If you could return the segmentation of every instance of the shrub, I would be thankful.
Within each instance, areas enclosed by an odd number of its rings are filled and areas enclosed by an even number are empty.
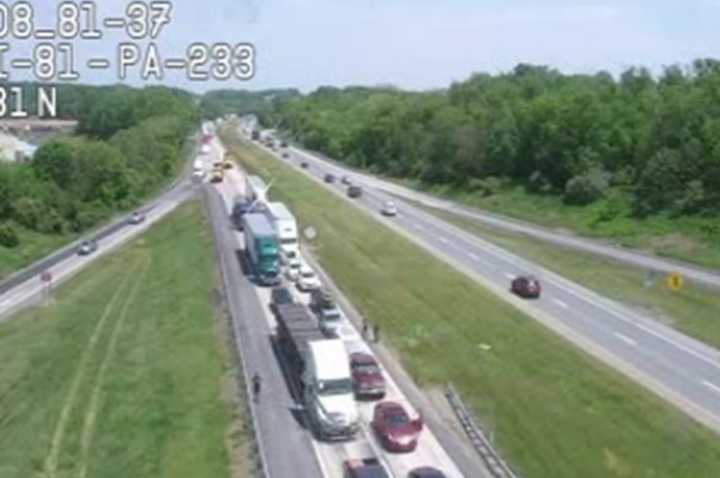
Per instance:
[[[567,181],[565,188],[564,200],[567,204],[582,205],[587,205],[604,196],[609,184],[607,174],[601,170],[593,169],[584,174],[576,176]]]
[[[528,180],[527,187],[528,191],[536,193],[548,193],[552,191],[552,185],[550,181],[539,171],[534,171],[530,176]]]
[[[0,225],[0,245],[7,248],[11,248],[15,247],[20,244],[19,238],[16,231],[9,223],[4,223]]]

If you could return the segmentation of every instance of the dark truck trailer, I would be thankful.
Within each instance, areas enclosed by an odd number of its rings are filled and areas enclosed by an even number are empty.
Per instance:
[[[276,311],[277,324],[276,337],[286,361],[292,368],[293,379],[297,384],[302,385],[300,377],[304,369],[304,362],[311,341],[324,340],[325,336],[320,332],[318,321],[303,304],[293,303],[291,304],[281,304],[277,306]]]

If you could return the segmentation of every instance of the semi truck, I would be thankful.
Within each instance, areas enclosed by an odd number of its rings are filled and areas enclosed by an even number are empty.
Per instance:
[[[252,274],[258,284],[272,286],[280,283],[279,258],[279,250],[278,243],[274,229],[264,213],[245,213],[242,218],[245,243],[245,251]]]
[[[267,210],[268,216],[274,226],[279,241],[282,254],[288,261],[299,260],[299,249],[297,223],[295,217],[283,203],[279,202],[269,202]]]
[[[276,340],[289,369],[289,375],[296,391],[297,398],[302,401],[310,423],[318,438],[325,440],[351,439],[359,431],[359,416],[357,406],[354,399],[353,384],[348,355],[342,340],[325,338],[319,328],[317,321],[304,305],[296,303],[278,305],[276,309],[277,326],[276,333]]]

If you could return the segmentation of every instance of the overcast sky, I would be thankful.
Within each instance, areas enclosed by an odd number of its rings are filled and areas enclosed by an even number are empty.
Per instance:
[[[687,63],[698,57],[720,57],[720,0],[655,1],[647,0],[432,0],[173,0],[173,20],[156,41],[162,56],[181,56],[191,42],[253,42],[257,52],[257,74],[252,81],[190,83],[180,72],[167,72],[164,83],[200,91],[222,87],[257,89],[292,86],[307,92],[321,85],[388,84],[415,89],[442,87],[478,71],[495,72],[508,70],[520,62],[545,64],[567,72],[592,73],[603,69],[615,74],[631,65],[644,65],[658,72],[664,64]],[[118,43],[128,39],[119,32],[107,32],[102,40],[75,40],[76,61],[80,66],[89,56],[108,55],[114,60]],[[83,83],[117,83],[116,73],[90,71],[79,66]],[[56,0],[33,0],[39,23],[54,20]],[[100,18],[120,14],[128,2],[121,0],[97,0]],[[11,58],[32,47],[33,43],[12,41]],[[130,74],[131,84],[140,84],[137,72]]]

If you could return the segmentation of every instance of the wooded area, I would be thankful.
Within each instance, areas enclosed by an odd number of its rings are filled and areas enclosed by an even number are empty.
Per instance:
[[[389,176],[416,179],[428,184],[449,184],[489,196],[506,185],[521,185],[536,194],[561,195],[567,204],[585,205],[606,198],[600,220],[609,220],[619,215],[642,217],[657,214],[715,216],[720,211],[720,62],[704,58],[687,67],[670,66],[657,78],[644,68],[629,68],[616,79],[604,72],[593,75],[565,75],[549,67],[520,64],[511,72],[495,75],[477,74],[442,91],[408,92],[390,88],[351,87],[343,89],[323,87],[308,95],[279,103],[274,110],[274,125],[289,132],[303,144],[358,167]]]
[[[0,164],[0,246],[15,247],[21,242],[16,230],[18,225],[30,230],[48,234],[60,234],[83,231],[109,216],[113,211],[128,209],[138,204],[164,181],[172,177],[183,158],[181,152],[187,133],[197,122],[199,115],[192,96],[187,93],[162,87],[150,87],[139,90],[122,86],[100,87],[61,85],[58,91],[62,116],[79,120],[76,136],[59,136],[37,149],[31,164]]]

